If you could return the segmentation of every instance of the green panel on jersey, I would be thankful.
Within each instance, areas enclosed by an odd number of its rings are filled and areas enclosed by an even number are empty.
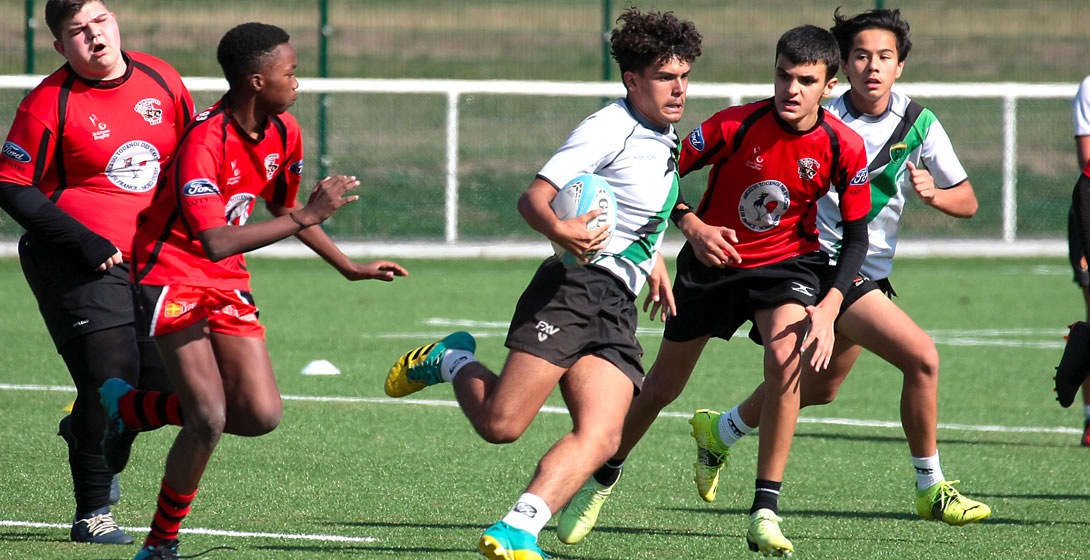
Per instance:
[[[656,245],[659,238],[667,227],[667,222],[670,213],[676,203],[679,191],[679,176],[675,170],[670,191],[661,210],[654,215],[658,218],[659,227],[653,232],[642,236],[627,247],[620,255],[622,257],[637,265],[653,257],[653,249]],[[650,218],[647,225],[652,224]]]
[[[932,124],[937,121],[937,117],[929,109],[924,109],[908,131],[902,142],[894,144],[890,149],[890,161],[879,174],[870,176],[871,194],[871,209],[866,218],[867,223],[871,222],[898,192],[898,182],[903,173],[908,155],[922,146]]]

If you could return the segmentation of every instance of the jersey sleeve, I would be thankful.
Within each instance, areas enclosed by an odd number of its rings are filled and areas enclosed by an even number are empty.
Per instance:
[[[555,188],[559,189],[573,178],[582,174],[595,173],[607,165],[619,154],[624,140],[616,138],[619,133],[628,132],[623,130],[612,130],[606,119],[594,114],[575,128],[563,144],[540,170],[537,176],[551,183]]]
[[[847,221],[864,218],[870,210],[871,205],[868,163],[865,149],[862,139],[855,133],[846,128],[847,133],[843,135],[842,141],[843,148],[839,167],[841,171],[841,177],[833,179],[838,182],[834,186],[837,190],[840,197],[840,209],[842,220]]]
[[[733,139],[732,128],[726,123],[722,111],[702,123],[687,135],[681,143],[679,154],[679,175],[683,177],[692,171],[720,162],[730,152],[726,148],[727,144]]]
[[[1073,107],[1074,125],[1074,136],[1090,136],[1090,75],[1082,81],[1082,82],[1072,102]]]
[[[933,177],[936,186],[943,189],[955,186],[965,181],[968,177],[966,172],[955,152],[949,137],[944,128],[938,120],[934,119],[929,128],[922,145],[920,155],[921,161]]]
[[[55,147],[54,131],[24,108],[20,106],[9,131],[0,156],[0,181],[20,185],[37,187],[39,181],[44,170],[48,169],[52,161]]]
[[[226,207],[219,183],[219,174],[221,162],[217,151],[208,146],[198,142],[185,141],[179,147],[177,155],[177,196],[180,215],[191,237],[196,238],[196,234],[205,230],[227,225]]]

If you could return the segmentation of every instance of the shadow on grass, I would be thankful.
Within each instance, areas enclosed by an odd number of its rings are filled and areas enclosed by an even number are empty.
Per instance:
[[[974,492],[974,496],[985,498],[1016,499],[1047,500],[1090,500],[1090,495],[1081,494],[991,494]]]
[[[1025,441],[1021,442],[1005,440],[970,439],[938,438],[937,443],[953,445],[993,445],[1009,447],[1048,448],[1065,448],[1074,445],[1058,441],[1054,443]],[[812,433],[796,432],[795,438],[806,438],[836,440],[855,442],[878,443],[888,443],[907,444],[903,434],[887,436],[877,435],[861,435],[837,433]]]
[[[900,512],[877,512],[873,511],[861,512],[826,510],[791,510],[782,512],[792,517],[804,517],[847,519],[881,519],[929,523],[940,523],[933,521],[925,521],[915,514]],[[1075,526],[1090,526],[1090,520],[1078,521],[1037,520],[1005,518],[994,514],[978,523],[982,525],[1000,525],[1033,527],[1038,526],[1064,525]],[[749,509],[725,509],[719,510],[700,508],[678,508],[662,508],[665,510],[696,515],[726,515],[749,516]],[[994,495],[974,493],[974,497],[988,498],[1062,499],[1066,498],[1062,495]],[[1068,499],[1090,499],[1090,496],[1074,496]]]
[[[341,523],[330,523],[326,525],[345,527],[376,527],[422,529],[474,529],[482,532],[487,528],[488,524],[452,524],[418,523],[365,522],[343,522]],[[700,533],[689,531],[651,528],[607,527],[596,527],[593,532],[598,533],[627,534],[694,537],[715,537],[722,536],[718,533]],[[689,511],[681,508],[676,511]]]

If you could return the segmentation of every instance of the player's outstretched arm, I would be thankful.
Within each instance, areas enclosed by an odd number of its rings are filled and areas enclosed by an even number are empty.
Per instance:
[[[550,206],[558,191],[548,182],[540,178],[536,178],[518,200],[518,210],[525,220],[531,227],[571,253],[580,257],[590,251],[601,250],[609,234],[609,226],[603,226],[589,232],[586,228],[587,224],[601,214],[602,210],[596,209],[583,215],[567,220],[559,220]]]
[[[344,196],[347,191],[359,185],[359,181],[354,177],[338,176],[328,177],[319,182],[304,207],[290,212],[274,213],[277,217],[271,220],[237,226],[228,225],[207,229],[198,233],[205,255],[214,262],[232,255],[244,253],[273,243],[322,222],[341,207],[358,199],[358,196]]]
[[[643,308],[646,313],[650,307],[649,317],[654,321],[657,315],[664,323],[670,315],[675,317],[677,313],[670,277],[661,253],[657,253],[655,257],[656,261],[647,283],[648,293]]]
[[[976,214],[978,203],[973,187],[967,179],[953,187],[944,189],[936,187],[932,175],[925,169],[919,169],[909,161],[906,165],[912,183],[922,202],[951,216],[961,218],[969,218]]]

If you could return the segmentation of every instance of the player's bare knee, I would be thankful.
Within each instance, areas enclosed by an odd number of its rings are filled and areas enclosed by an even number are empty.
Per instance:
[[[800,408],[810,406],[818,406],[832,403],[836,398],[838,391],[838,387],[828,388],[825,387],[808,391],[803,391],[800,398]]]
[[[655,382],[652,377],[648,377],[642,388],[638,398],[660,410],[675,401],[680,395],[685,385],[683,385],[665,380]]]
[[[479,435],[486,441],[493,444],[504,444],[511,443],[518,440],[525,431],[526,427],[520,423],[501,418],[492,418],[485,421],[477,423],[474,426]]]

